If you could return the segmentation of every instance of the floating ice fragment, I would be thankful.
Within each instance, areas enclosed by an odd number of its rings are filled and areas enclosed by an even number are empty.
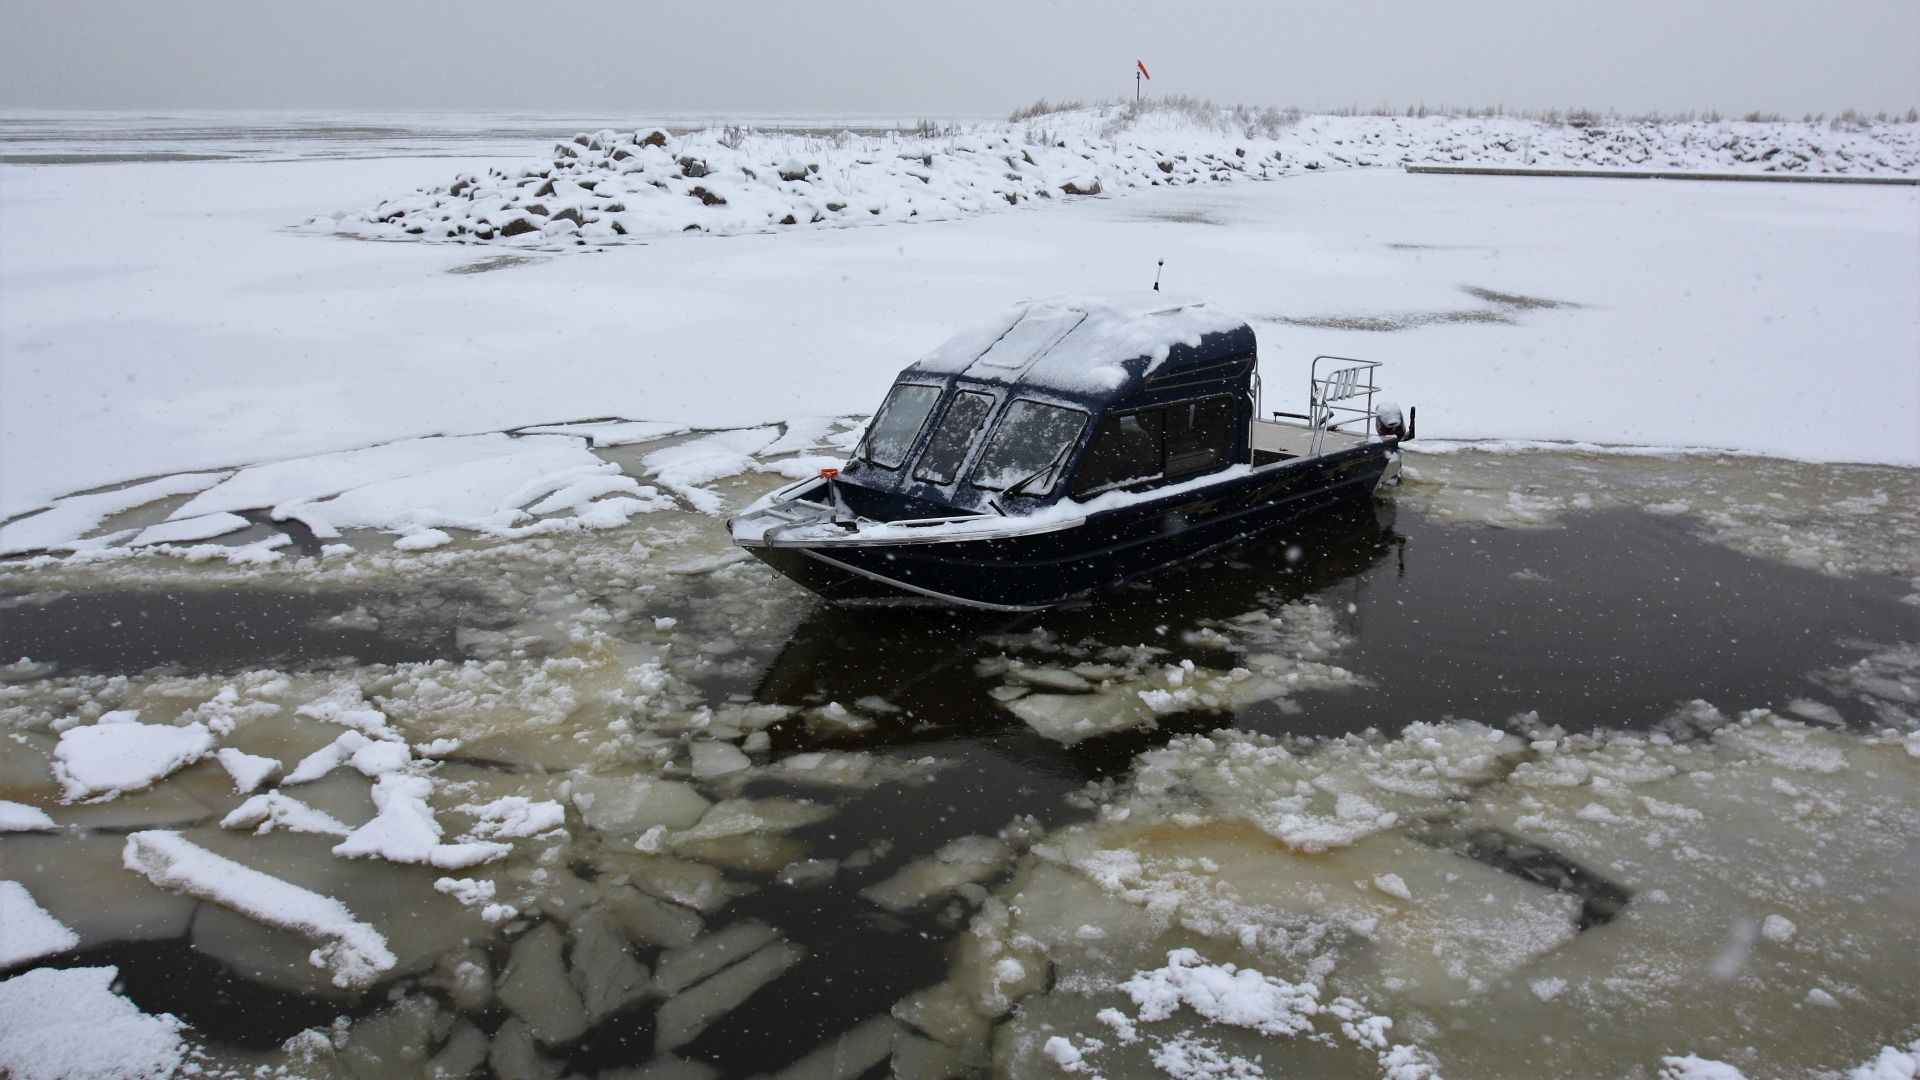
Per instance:
[[[1321,1011],[1317,988],[1309,983],[1293,984],[1230,964],[1212,965],[1193,948],[1170,950],[1164,967],[1137,973],[1119,986],[1137,1006],[1139,1021],[1164,1021],[1185,1005],[1212,1022],[1250,1028],[1271,1036],[1295,1036],[1311,1030],[1311,1017]]]
[[[691,772],[696,779],[711,779],[737,772],[749,768],[752,763],[740,749],[728,743],[715,741],[695,742],[691,748]]]
[[[1658,1080],[1746,1080],[1745,1074],[1733,1066],[1725,1063],[1690,1054],[1683,1056],[1668,1056],[1663,1058]]]
[[[21,1080],[76,1080],[82,1078],[172,1077],[187,1061],[187,1047],[181,1033],[185,1025],[170,1014],[149,1015],[111,989],[120,975],[116,967],[42,968],[0,982],[0,1073]]]
[[[79,936],[42,908],[22,884],[12,881],[0,881],[0,971],[77,947],[80,942]]]
[[[56,823],[43,809],[16,802],[0,800],[0,834],[12,832],[40,832],[55,831],[58,827]]]
[[[334,985],[344,988],[364,987],[395,965],[396,959],[380,932],[361,922],[338,901],[262,873],[191,844],[173,831],[146,831],[129,834],[123,850],[123,865],[164,889],[187,893],[223,906],[271,926],[298,932],[321,943],[310,957],[315,966],[332,968]]]
[[[256,790],[274,773],[281,769],[281,762],[274,758],[249,754],[228,746],[217,751],[215,757],[233,780],[235,793],[245,794]]]
[[[509,962],[497,988],[499,1000],[526,1024],[535,1037],[548,1044],[570,1041],[584,1033],[589,1025],[587,1013],[562,960],[563,936],[552,924],[543,922],[515,941]]]
[[[198,722],[180,726],[144,724],[133,721],[110,723],[104,721],[94,725],[70,728],[62,733],[53,755],[52,772],[64,788],[64,802],[93,798],[111,799],[127,791],[142,789],[212,752],[214,742],[208,729]]]
[[[457,810],[474,816],[476,820],[470,830],[471,836],[483,839],[526,838],[562,827],[565,822],[565,808],[557,801],[535,801],[523,796],[504,796],[488,803],[461,805]]]
[[[284,778],[283,784],[294,785],[316,781],[342,764],[350,764],[363,775],[373,778],[404,768],[412,757],[406,742],[395,739],[371,739],[357,730],[343,733],[328,745],[307,755]]]
[[[1404,881],[1399,875],[1392,873],[1386,873],[1374,876],[1372,884],[1375,888],[1384,893],[1404,901],[1412,901],[1412,895]]]
[[[414,551],[427,550],[444,546],[452,542],[452,536],[441,529],[423,528],[406,534],[393,542],[393,549],[400,551]]]
[[[876,904],[894,912],[905,912],[936,896],[944,894],[966,883],[982,881],[999,872],[1013,855],[1006,843],[996,838],[981,836],[965,836],[948,842],[929,857],[917,860],[882,882],[862,890],[861,895]]]
[[[496,893],[496,883],[490,880],[466,878],[440,877],[433,883],[436,891],[453,898],[464,906],[469,907],[483,905],[493,900]]]
[[[572,798],[589,827],[604,832],[639,834],[657,826],[675,829],[693,826],[708,809],[710,802],[686,783],[643,776],[614,776],[576,775],[572,780]]]
[[[778,934],[764,923],[749,920],[735,923],[683,947],[669,950],[660,957],[655,978],[660,993],[670,997],[727,966],[744,958],[764,946],[778,939]]]
[[[428,864],[444,869],[461,869],[507,856],[512,850],[510,845],[491,842],[440,844],[442,830],[426,800],[432,792],[432,781],[424,777],[392,773],[379,777],[370,794],[379,812],[373,819],[356,829],[331,850],[337,857],[376,857],[395,862]]]
[[[1769,914],[1762,921],[1760,927],[1760,935],[1768,941],[1777,944],[1783,944],[1791,940],[1798,929],[1792,920],[1777,914]]]
[[[349,827],[331,816],[289,796],[274,791],[251,797],[226,815],[220,822],[222,828],[241,830],[249,828],[262,835],[280,829],[292,832],[345,836],[351,831]]]
[[[646,997],[652,988],[647,969],[631,955],[630,946],[618,921],[604,908],[592,908],[575,920],[569,931],[572,942],[570,976],[586,1010],[589,1022],[596,1024],[608,1016]]]
[[[342,682],[322,697],[302,705],[295,712],[300,716],[337,724],[377,737],[383,735],[389,726],[385,714],[364,700],[362,687],[352,682]]]
[[[777,941],[702,982],[669,998],[655,1016],[656,1051],[671,1050],[690,1042],[713,1022],[740,1005],[761,988],[774,980],[803,958],[804,954],[796,945]]]

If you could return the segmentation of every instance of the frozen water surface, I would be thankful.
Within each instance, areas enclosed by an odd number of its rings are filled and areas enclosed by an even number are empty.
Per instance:
[[[312,1076],[753,1074],[1052,1075],[1552,1075],[1589,1067],[1629,1076],[1721,1064],[1751,1076],[1803,1076],[1895,1059],[1914,1038],[1920,880],[1920,627],[1910,471],[1755,459],[1543,450],[1416,455],[1400,496],[1051,613],[1021,617],[831,609],[731,550],[716,515],[785,481],[758,466],[815,450],[842,424],[818,419],[731,435],[670,433],[598,453],[636,482],[654,476],[688,500],[602,529],[452,528],[444,545],[408,552],[363,529],[252,564],[135,547],[5,563],[0,795],[19,830],[0,834],[0,878],[62,934],[6,972],[117,970],[115,987],[207,1074]],[[98,744],[126,752],[90,773],[74,752]]]
[[[957,137],[826,141],[802,118],[737,150],[691,138],[719,204],[637,189],[674,233],[589,258],[288,236],[285,225],[490,168],[549,149],[554,119],[7,117],[6,156],[93,166],[7,166],[8,403],[0,473],[0,891],[0,1073],[34,1077],[112,1062],[155,1074],[308,1077],[1145,1075],[1911,1077],[1920,1054],[1915,976],[1920,696],[1920,484],[1913,470],[1563,443],[1415,443],[1399,498],[1057,612],[1021,618],[829,610],[727,545],[719,515],[849,453],[883,382],[965,315],[1062,289],[1130,286],[1142,240],[1166,254],[1170,284],[1253,314],[1272,408],[1297,404],[1298,359],[1322,351],[1382,359],[1428,435],[1614,439],[1913,464],[1912,189],[1413,177],[1346,166],[1509,155],[1517,123],[1308,118],[1276,145],[1152,124],[1117,140],[1088,113],[1062,150]],[[1843,138],[1786,124],[1626,131],[1533,150],[1607,165],[1645,150],[1682,167],[1769,142],[1783,164],[1852,146],[1847,172],[1911,164],[1911,124]],[[968,220],[827,233],[773,222],[836,178],[779,174],[879,148],[852,219]],[[1006,166],[1057,208],[1039,211],[954,186],[967,169]],[[323,363],[295,395],[257,363],[261,333]],[[125,358],[175,358],[154,399],[124,394]],[[554,218],[616,212],[565,179],[545,199]],[[1840,327],[1859,398],[1837,393],[1822,364]],[[1113,199],[1065,193],[1178,177],[1203,182]],[[687,219],[801,235],[681,236]],[[574,248],[568,225],[500,241]],[[1210,183],[1325,166],[1279,184]],[[155,155],[280,161],[142,163]]]

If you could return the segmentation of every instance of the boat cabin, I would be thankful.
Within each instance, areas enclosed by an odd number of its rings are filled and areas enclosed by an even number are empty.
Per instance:
[[[841,475],[840,488],[852,511],[883,520],[969,512],[1021,514],[1067,497],[1079,502],[1113,490],[1145,491],[1241,464],[1267,464],[1305,453],[1306,441],[1263,430],[1284,425],[1254,423],[1258,383],[1255,333],[1245,321],[1197,303],[1151,293],[1129,297],[1067,298],[1025,302],[947,342],[901,372]]]

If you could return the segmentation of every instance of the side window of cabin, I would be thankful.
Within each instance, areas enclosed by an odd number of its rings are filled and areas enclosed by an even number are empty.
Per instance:
[[[1224,396],[1169,406],[1165,410],[1165,440],[1166,476],[1175,478],[1207,471],[1227,463],[1233,442],[1233,400]]]
[[[922,454],[915,474],[917,478],[944,485],[952,482],[967,454],[979,435],[992,411],[993,398],[987,394],[972,392],[960,392],[952,399]]]
[[[1080,464],[1072,490],[1076,499],[1108,489],[1158,478],[1162,473],[1163,410],[1156,409],[1122,414],[1109,414],[1104,417]]]
[[[941,395],[940,387],[914,384],[900,384],[894,388],[871,424],[865,439],[867,460],[889,469],[899,467],[912,446]]]
[[[1228,463],[1233,441],[1234,401],[1227,397],[1215,397],[1104,417],[1082,460],[1073,485],[1074,498],[1082,498],[1103,491],[1160,479],[1175,479],[1211,470]]]

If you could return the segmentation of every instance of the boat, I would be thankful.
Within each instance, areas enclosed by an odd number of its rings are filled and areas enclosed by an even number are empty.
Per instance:
[[[1320,355],[1310,365],[1307,412],[1263,414],[1255,333],[1245,320],[1199,301],[1152,293],[1029,300],[957,335],[901,371],[846,463],[768,493],[728,521],[733,543],[833,603],[935,603],[1010,612],[1042,610],[1242,541],[1398,483],[1401,444],[1414,439],[1416,414],[1378,400],[1377,362]]]

